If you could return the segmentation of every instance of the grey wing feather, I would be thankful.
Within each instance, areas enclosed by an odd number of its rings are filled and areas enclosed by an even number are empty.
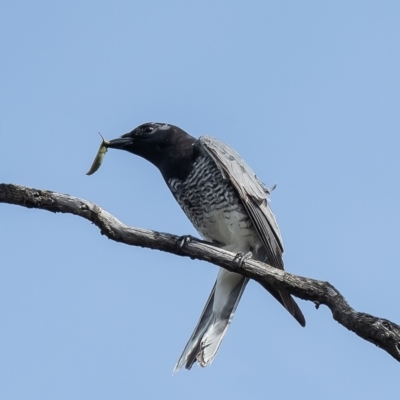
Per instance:
[[[283,249],[283,243],[280,231],[275,218],[268,204],[269,190],[262,184],[253,171],[237,152],[226,144],[214,138],[207,136],[201,136],[199,140],[205,150],[213,159],[222,172],[225,179],[229,179],[237,191],[241,199],[244,206],[249,214],[254,225],[264,243],[268,256],[268,260],[274,267],[283,269],[283,263],[282,259]]]
[[[229,180],[235,188],[241,200],[243,205],[248,213],[254,226],[263,242],[267,255],[267,259],[268,263],[277,268],[284,269],[283,258],[283,243],[280,231],[275,218],[268,204],[269,196],[270,191],[262,184],[253,171],[242,158],[238,153],[226,144],[214,138],[207,136],[200,136],[199,141],[203,148],[214,161],[222,173],[225,179]],[[284,290],[279,290],[266,283],[261,283],[294,317],[299,322],[301,326],[305,326],[305,319],[299,307],[289,293]]]

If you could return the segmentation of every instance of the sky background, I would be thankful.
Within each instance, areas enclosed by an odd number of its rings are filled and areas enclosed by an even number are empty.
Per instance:
[[[271,202],[284,238],[286,270],[300,275],[328,281],[338,288],[355,309],[400,323],[400,215],[399,211],[400,91],[400,3],[396,1],[290,1],[165,1],[37,1],[3,2],[0,17],[0,182],[58,191],[93,201],[129,225],[178,234],[197,234],[169,192],[158,171],[148,162],[124,152],[109,151],[100,170],[91,177],[85,175],[100,144],[98,130],[110,140],[146,121],[174,123],[196,137],[205,134],[220,138],[238,151],[268,186],[278,183]],[[217,274],[217,266],[155,251],[118,244],[100,235],[96,227],[81,218],[0,204],[0,395],[2,399],[250,399],[372,399],[396,398],[400,389],[400,365],[386,353],[333,322],[329,309],[298,300],[308,322],[304,330],[258,283],[249,283],[225,339],[211,368],[183,370],[172,378],[172,370],[199,317]]]

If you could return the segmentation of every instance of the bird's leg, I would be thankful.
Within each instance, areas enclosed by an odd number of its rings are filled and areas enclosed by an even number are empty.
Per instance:
[[[222,244],[216,241],[209,241],[200,239],[195,237],[191,235],[184,235],[177,238],[176,243],[180,251],[184,246],[194,241],[196,242],[218,247],[222,247]]]
[[[233,261],[237,263],[239,268],[241,268],[244,262],[247,260],[252,258],[252,253],[253,252],[249,251],[246,253],[240,252],[236,254],[234,259]]]
[[[189,243],[193,241],[200,243],[201,243],[212,246],[219,247],[223,248],[223,244],[219,242],[215,241],[210,241],[202,239],[200,239],[191,235],[183,235],[179,237],[178,238],[176,242],[181,249],[184,245]]]

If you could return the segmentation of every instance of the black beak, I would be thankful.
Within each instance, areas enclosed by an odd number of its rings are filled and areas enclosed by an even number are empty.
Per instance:
[[[126,134],[118,138],[114,139],[111,140],[106,143],[106,147],[109,148],[119,149],[123,150],[127,148],[127,146],[131,145],[133,141],[132,142],[132,138],[127,136],[129,134]]]

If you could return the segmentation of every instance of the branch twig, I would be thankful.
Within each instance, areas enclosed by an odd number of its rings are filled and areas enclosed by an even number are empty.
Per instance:
[[[100,229],[101,233],[112,240],[130,245],[151,248],[179,255],[210,262],[228,270],[251,278],[261,283],[266,282],[279,288],[283,288],[293,295],[302,299],[314,302],[318,306],[324,303],[331,311],[334,319],[342,325],[362,338],[376,345],[386,351],[398,361],[400,361],[400,326],[388,320],[356,311],[351,307],[337,289],[327,282],[297,276],[254,260],[246,260],[240,267],[235,260],[235,254],[197,240],[190,241],[181,248],[177,245],[179,236],[143,229],[130,227],[124,224],[112,215],[95,204],[86,200],[68,195],[46,190],[41,190],[10,184],[0,184],[0,203],[5,203],[55,212],[67,213],[77,215],[90,221]]]

